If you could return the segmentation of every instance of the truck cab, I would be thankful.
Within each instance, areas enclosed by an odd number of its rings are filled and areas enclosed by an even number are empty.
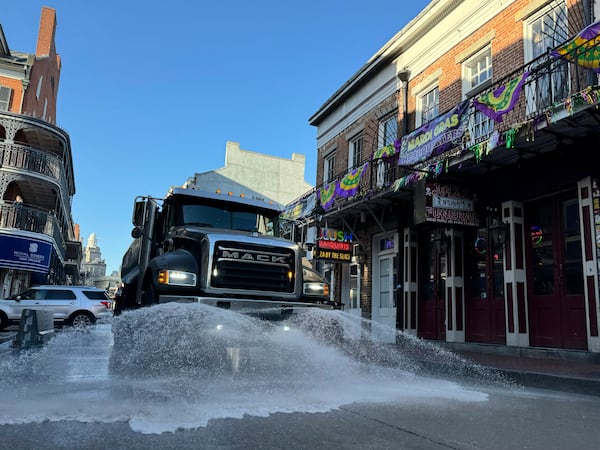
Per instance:
[[[279,205],[238,196],[187,188],[175,188],[162,200],[149,197],[136,197],[133,218],[133,241],[123,258],[122,269],[123,290],[116,307],[117,315],[121,310],[168,302],[200,302],[218,307],[243,311],[270,310],[276,313],[314,306],[334,309],[323,286],[323,280],[308,272],[302,263],[302,250],[296,243],[279,237]]]

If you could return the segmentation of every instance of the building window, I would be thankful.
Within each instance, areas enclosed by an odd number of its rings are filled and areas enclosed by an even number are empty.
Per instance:
[[[378,148],[381,148],[387,145],[393,144],[397,138],[398,132],[398,125],[397,116],[394,114],[381,120],[379,124],[379,131]]]
[[[529,84],[526,89],[528,114],[539,111],[565,98],[569,91],[568,63],[561,58],[551,59],[549,65],[543,55],[547,55],[548,49],[554,48],[569,38],[566,7],[564,3],[549,9],[545,9],[536,15],[531,17],[525,24],[526,45],[525,50],[526,61],[534,61],[532,68],[537,68],[536,79]],[[541,58],[540,62],[536,62],[537,58]]]
[[[333,180],[334,176],[335,156],[335,152],[331,152],[331,153],[327,155],[324,159],[324,163],[323,182],[328,183]]]
[[[41,75],[38,81],[36,92],[36,98],[39,102],[40,96],[42,85],[43,79],[43,75]]]
[[[360,286],[359,282],[360,276],[359,264],[354,264],[354,263],[349,266],[350,271],[349,278],[349,297],[350,303],[348,307],[350,309],[356,309],[360,308]]]
[[[353,138],[349,142],[348,169],[353,168],[358,166],[362,161],[362,157],[363,139],[362,134]]]
[[[393,145],[397,138],[398,132],[398,127],[397,116],[394,114],[380,121],[379,128],[378,149],[388,145]],[[376,185],[379,189],[389,186],[393,181],[394,169],[396,165],[388,158],[382,158],[375,161]]]
[[[9,88],[4,86],[0,86],[0,111],[9,111],[12,91],[13,90]]]
[[[488,46],[463,63],[463,75],[464,85],[463,90],[467,96],[473,95],[475,91],[479,92],[485,87],[490,85],[492,80],[492,64],[491,47]]]
[[[463,77],[463,92],[465,98],[474,97],[487,87],[491,86],[493,73],[492,64],[491,47],[489,45],[464,62],[462,67]],[[494,130],[494,121],[475,108],[472,107],[468,125],[467,145],[474,145],[488,138]]]
[[[418,102],[419,110],[417,116],[417,127],[422,125],[428,122],[433,119],[439,115],[439,88],[436,86],[418,97]]]

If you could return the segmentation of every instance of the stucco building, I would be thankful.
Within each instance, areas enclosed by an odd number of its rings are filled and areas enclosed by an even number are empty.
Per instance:
[[[600,200],[599,171],[594,154],[600,133],[598,107],[600,99],[598,47],[598,2],[585,0],[512,0],[482,1],[434,0],[377,52],[311,116],[310,123],[317,128],[317,188],[289,206],[316,238],[315,260],[332,281],[332,295],[343,302],[348,312],[388,326],[372,328],[373,338],[393,343],[396,329],[427,339],[457,343],[467,342],[523,347],[546,347],[600,352],[599,322]],[[333,240],[339,251],[329,251]]]
[[[305,158],[303,154],[293,153],[291,159],[278,157],[242,149],[237,142],[228,141],[226,145],[225,160],[225,166],[216,170],[196,174],[188,179],[184,186],[196,185],[204,189],[213,190],[218,189],[224,193],[232,192],[233,196],[243,194],[248,197],[273,202],[284,205],[294,200],[313,187],[305,181]]]

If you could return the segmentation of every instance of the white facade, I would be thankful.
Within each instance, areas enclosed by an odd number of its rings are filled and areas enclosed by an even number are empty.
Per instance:
[[[305,181],[305,155],[293,153],[291,159],[277,157],[241,149],[238,142],[228,141],[226,145],[225,166],[209,172],[197,173],[187,181],[185,185],[194,185],[211,190],[219,189],[224,193],[231,192],[235,195],[243,194],[247,197],[273,201],[281,205],[285,205],[311,189],[312,185]]]

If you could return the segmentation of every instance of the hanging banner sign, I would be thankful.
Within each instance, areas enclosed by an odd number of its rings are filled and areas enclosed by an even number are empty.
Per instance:
[[[463,101],[448,112],[432,120],[406,136],[402,137],[399,160],[398,165],[411,165],[416,164],[443,153],[462,143],[462,139],[466,129],[468,114],[469,101]]]
[[[17,236],[0,235],[0,267],[21,270],[36,272],[47,273],[49,270],[52,247],[50,243],[44,241]]]
[[[353,242],[353,235],[345,231],[327,228],[321,228],[318,233],[317,246],[315,252],[315,257],[318,259],[339,262],[350,262],[352,258]]]
[[[473,195],[466,189],[458,186],[429,182],[420,182],[415,190],[415,223],[423,223],[428,222],[453,224],[471,226],[479,226],[479,219],[475,211],[475,203]]]

